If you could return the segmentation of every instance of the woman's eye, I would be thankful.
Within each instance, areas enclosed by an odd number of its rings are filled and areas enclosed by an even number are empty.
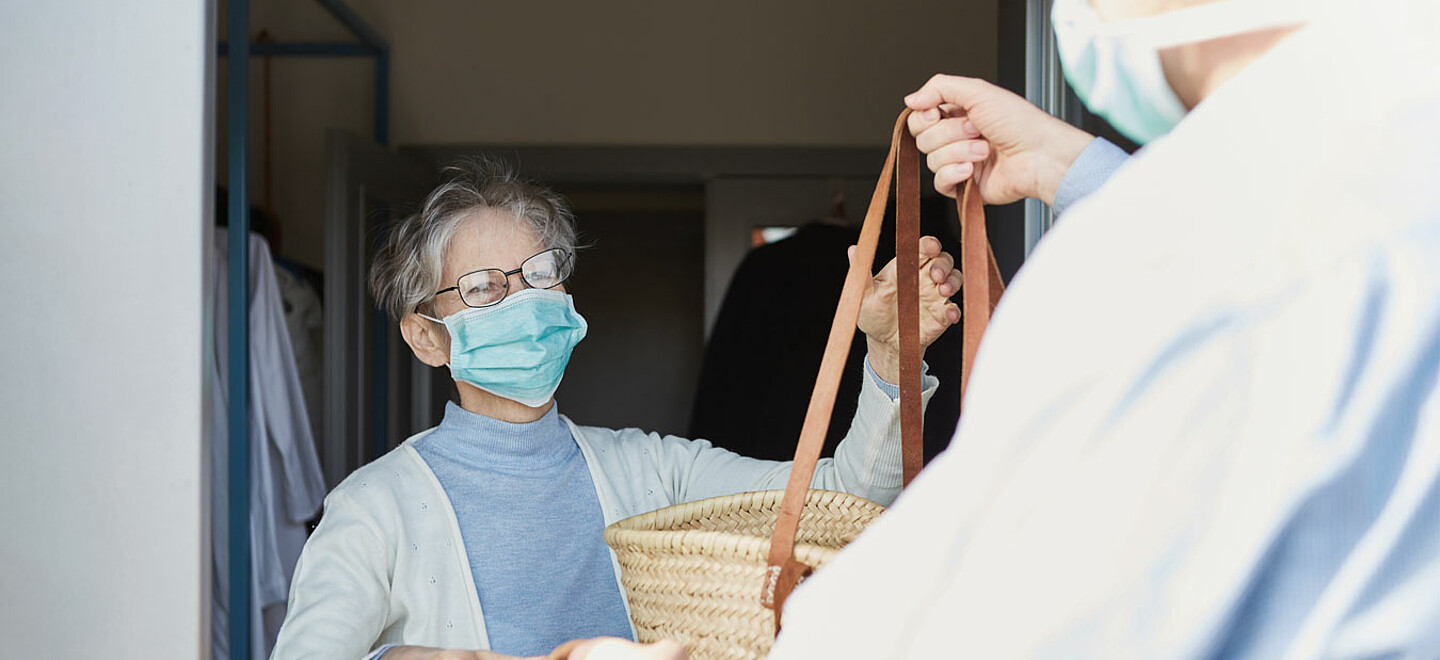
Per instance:
[[[495,287],[489,281],[484,281],[471,284],[461,290],[466,297],[483,296],[492,292]]]

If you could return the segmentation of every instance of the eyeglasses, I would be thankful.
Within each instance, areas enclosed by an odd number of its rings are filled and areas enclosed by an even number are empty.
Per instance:
[[[573,271],[573,256],[562,247],[543,251],[528,258],[516,270],[506,271],[496,268],[473,271],[459,277],[457,285],[436,291],[435,296],[454,290],[458,291],[463,303],[472,308],[486,307],[500,302],[508,295],[510,275],[519,274],[522,280],[528,287],[538,289],[550,289],[564,282]]]

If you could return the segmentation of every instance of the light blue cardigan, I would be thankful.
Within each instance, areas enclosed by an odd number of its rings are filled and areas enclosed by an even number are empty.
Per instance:
[[[307,543],[295,571],[286,618],[271,660],[359,660],[387,643],[468,649],[489,649],[484,620],[454,511],[437,479],[411,445],[428,430],[352,474],[326,497],[323,520]],[[784,488],[790,464],[742,457],[708,443],[628,429],[618,430],[579,426],[565,418],[591,472],[606,524],[669,505],[740,492]],[[817,488],[844,491],[887,505],[898,495],[901,480],[898,405],[869,378],[864,378],[857,412],[847,436],[837,448],[835,458],[820,460],[812,485]],[[922,401],[928,401],[939,381],[926,375]],[[611,555],[617,581],[619,566]]]

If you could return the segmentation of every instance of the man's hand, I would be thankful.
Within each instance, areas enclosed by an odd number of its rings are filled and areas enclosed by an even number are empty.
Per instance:
[[[904,100],[913,111],[907,122],[921,152],[928,154],[926,163],[935,174],[935,189],[948,197],[956,197],[957,186],[974,175],[985,204],[1003,204],[1033,197],[1052,205],[1056,190],[1069,167],[1094,137],[1048,114],[1009,91],[979,79],[938,74]]]
[[[678,643],[667,640],[649,644],[640,644],[617,638],[595,638],[583,642],[570,653],[569,660],[688,660],[688,652]]]
[[[515,658],[485,650],[446,649],[429,647],[411,646],[397,646],[388,650],[382,655],[380,660],[518,660]]]
[[[899,335],[898,326],[896,261],[892,260],[873,279],[865,294],[856,326],[866,334],[871,365],[882,379],[892,384],[899,381]],[[922,351],[935,341],[949,326],[960,320],[959,307],[948,299],[961,289],[961,273],[954,268],[954,257],[942,251],[939,239],[925,235],[920,242],[919,307],[920,323],[919,338]],[[853,260],[855,246],[846,253]]]

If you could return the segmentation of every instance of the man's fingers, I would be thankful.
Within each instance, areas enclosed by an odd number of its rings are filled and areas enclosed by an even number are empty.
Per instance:
[[[926,166],[933,171],[937,171],[950,163],[979,163],[984,161],[990,156],[990,146],[985,140],[964,140],[946,145],[926,155]]]
[[[948,197],[955,198],[957,193],[957,186],[970,178],[974,172],[973,163],[954,163],[946,165],[935,171],[934,186],[937,191]]]
[[[571,651],[570,657],[574,660],[685,660],[688,656],[683,646],[674,641],[666,640],[650,644],[640,644],[617,638],[595,638],[581,643]]]
[[[964,109],[952,104],[943,104],[936,108],[928,108],[924,110],[912,112],[907,119],[907,124],[912,135],[918,135],[945,120],[954,119],[961,122],[972,133],[972,137],[978,137],[979,133],[968,119]]]
[[[912,112],[907,119],[907,126],[912,135],[918,136],[939,122],[944,118],[942,112],[934,107],[920,111]]]
[[[918,90],[905,97],[905,104],[913,110],[919,111],[931,108],[938,108],[941,104],[948,103],[967,109],[980,100],[991,86],[981,79],[937,74],[931,78]]]
[[[967,117],[963,116],[941,120],[921,133],[916,133],[916,141],[917,147],[921,152],[929,153],[952,143],[979,138],[979,134],[974,128],[973,122]]]

